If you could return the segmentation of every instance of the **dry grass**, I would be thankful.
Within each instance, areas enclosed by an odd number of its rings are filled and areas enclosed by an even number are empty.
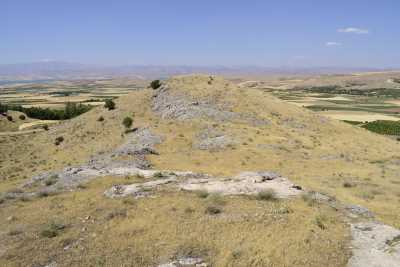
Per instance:
[[[222,213],[210,215],[204,213],[210,203],[189,193],[160,192],[156,198],[138,199],[135,205],[124,205],[124,200],[115,200],[104,198],[102,192],[113,184],[123,181],[123,178],[108,178],[91,182],[87,190],[52,196],[47,199],[37,199],[30,202],[17,205],[7,204],[0,209],[0,223],[6,233],[14,230],[15,224],[24,226],[17,238],[11,235],[2,236],[2,243],[8,249],[0,259],[0,266],[25,266],[35,264],[46,264],[55,260],[60,266],[85,265],[102,262],[107,266],[118,266],[129,264],[137,266],[153,266],[158,263],[167,261],[171,257],[182,254],[203,256],[215,266],[256,266],[272,264],[280,266],[343,266],[349,256],[346,250],[348,239],[348,230],[337,213],[326,207],[310,208],[300,200],[284,202],[259,202],[245,197],[232,197],[226,200]],[[330,219],[323,222],[326,228],[322,230],[314,221],[319,215]],[[10,223],[5,219],[11,214],[15,214],[15,220]],[[292,212],[280,212],[288,209]]]
[[[163,136],[164,142],[156,147],[159,154],[148,157],[156,169],[163,169],[202,172],[218,175],[235,175],[241,171],[269,170],[278,172],[305,188],[329,194],[345,202],[364,206],[372,210],[383,222],[400,227],[400,184],[398,180],[399,166],[394,163],[398,160],[399,144],[391,140],[342,123],[323,118],[295,106],[285,104],[266,93],[252,89],[239,89],[216,77],[210,86],[208,77],[199,78],[187,77],[183,82],[178,79],[171,82],[171,87],[181,85],[188,94],[214,100],[234,111],[253,115],[270,120],[270,125],[257,127],[243,122],[218,122],[203,119],[186,121],[162,120],[150,110],[153,90],[136,91],[116,101],[116,110],[110,111],[100,107],[45,132],[20,136],[0,136],[0,152],[5,156],[0,158],[0,191],[4,192],[15,187],[33,175],[87,162],[91,155],[112,150],[127,140],[121,122],[124,117],[134,115],[134,127],[146,127]],[[16,215],[19,224],[24,226],[22,238],[3,237],[8,249],[0,259],[0,265],[11,266],[25,265],[33,260],[44,265],[54,258],[62,265],[114,264],[118,266],[128,262],[138,266],[146,266],[161,262],[180,252],[200,254],[219,266],[256,266],[272,264],[279,266],[343,266],[348,256],[347,244],[348,230],[335,212],[306,198],[290,201],[258,201],[242,197],[222,198],[224,204],[204,193],[193,194],[164,192],[154,198],[135,200],[136,201],[103,199],[103,191],[117,181],[105,178],[97,180],[75,192],[22,202],[6,201],[0,205],[0,225],[4,225],[4,232],[11,231],[11,223],[4,218]],[[218,152],[194,149],[193,144],[198,133],[206,127],[210,127],[234,137],[239,142]],[[52,221],[60,221],[69,226],[53,239],[37,238],[42,227]],[[126,208],[126,216],[116,216],[107,221],[108,213]],[[208,206],[218,207],[223,212],[211,216],[205,213]],[[133,177],[129,179],[121,178],[118,183],[143,182],[143,178]],[[78,247],[64,252],[63,244],[71,241]],[[66,138],[58,147],[53,144],[57,135]],[[94,223],[83,222],[87,216],[95,218]],[[344,187],[344,182],[355,183],[356,187]],[[101,122],[97,121],[100,116],[105,119]]]

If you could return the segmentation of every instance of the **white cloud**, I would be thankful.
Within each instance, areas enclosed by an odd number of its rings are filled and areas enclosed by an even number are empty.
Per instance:
[[[334,46],[339,46],[343,45],[339,42],[334,42],[330,41],[332,42],[326,42],[325,45],[329,47]]]
[[[346,28],[338,29],[338,32],[342,33],[346,33],[363,34],[369,34],[369,30],[368,29],[364,29],[352,27],[348,27]]]

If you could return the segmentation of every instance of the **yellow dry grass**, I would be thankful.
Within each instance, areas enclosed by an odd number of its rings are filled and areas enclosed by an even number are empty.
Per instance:
[[[114,183],[128,182],[123,178],[108,177],[94,182],[78,192],[68,193],[6,206],[0,209],[0,217],[2,244],[7,244],[9,248],[0,258],[0,266],[22,266],[45,265],[54,261],[59,266],[153,266],[168,262],[173,256],[201,256],[214,266],[343,266],[350,255],[346,250],[349,234],[339,215],[331,209],[321,206],[309,206],[301,199],[278,202],[259,201],[242,197],[226,197],[220,214],[210,215],[205,212],[208,206],[216,204],[212,200],[199,198],[195,194],[166,191],[155,192],[155,198],[126,201],[107,199],[101,194]],[[57,236],[53,238],[42,237],[40,233],[52,223],[63,224],[66,228],[56,232]],[[10,221],[6,220],[11,215],[15,217]]]

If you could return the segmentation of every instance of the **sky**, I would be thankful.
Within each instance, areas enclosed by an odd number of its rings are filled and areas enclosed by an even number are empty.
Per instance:
[[[311,67],[320,66],[400,68],[400,1],[394,0],[242,0],[82,0],[0,0],[0,64],[48,61],[63,61],[107,65],[203,65],[289,67]]]

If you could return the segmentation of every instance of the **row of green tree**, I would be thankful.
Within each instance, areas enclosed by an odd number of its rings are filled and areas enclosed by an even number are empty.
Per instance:
[[[59,110],[47,108],[34,107],[26,108],[20,105],[5,105],[0,103],[0,112],[6,112],[9,110],[19,111],[25,113],[28,117],[36,119],[45,120],[64,120],[73,118],[78,116],[90,110],[92,106],[74,103],[67,103],[64,108]]]

